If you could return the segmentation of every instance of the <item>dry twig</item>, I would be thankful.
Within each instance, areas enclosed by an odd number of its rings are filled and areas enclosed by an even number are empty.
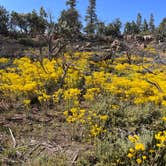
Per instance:
[[[11,129],[9,127],[9,131],[12,139],[13,144],[13,148],[17,147],[16,146],[16,141]]]

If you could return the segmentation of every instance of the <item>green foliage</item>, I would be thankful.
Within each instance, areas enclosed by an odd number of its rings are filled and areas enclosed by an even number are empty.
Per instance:
[[[134,21],[130,22],[126,22],[124,30],[124,34],[131,34],[129,35],[134,34],[132,35],[136,34],[140,34],[144,35],[145,34],[149,34],[150,32],[153,33],[155,32],[154,18],[153,14],[150,15],[150,19],[148,23],[146,19],[143,20],[143,23],[142,21],[142,17],[140,13],[138,13],[137,17],[136,22]]]
[[[140,33],[141,30],[142,20],[142,18],[141,13],[138,13],[136,23],[138,27]]]
[[[78,14],[77,10],[71,8],[67,10],[63,10],[61,13],[61,15],[58,21],[58,23],[59,33],[72,40],[72,39],[76,38],[80,35],[82,26],[81,22],[79,20],[79,12]]]
[[[76,0],[67,0],[66,5],[68,5],[71,9],[75,9],[76,5]]]
[[[85,26],[84,30],[87,34],[88,35],[94,35],[96,32],[97,19],[96,10],[96,0],[89,0],[89,5],[87,10],[87,14],[86,15],[85,20],[87,23],[86,28]]]
[[[69,39],[79,39],[82,35],[82,24],[80,20],[80,15],[76,8],[77,2],[76,0],[66,0],[66,4],[68,7],[68,9],[62,11],[57,23],[54,21],[51,15],[47,13],[42,6],[39,11],[34,10],[28,13],[20,13],[13,11],[10,14],[2,5],[0,8],[0,34],[7,35],[14,38],[19,38],[23,35],[28,36],[35,37],[38,35],[50,34],[50,29],[52,30],[51,35],[60,36]],[[120,20],[116,19],[111,23],[106,26],[103,21],[98,21],[96,10],[96,0],[89,0],[89,5],[87,9],[85,18],[86,24],[83,30],[89,37],[91,36],[96,37],[96,36],[100,37],[109,36],[115,38],[121,37],[121,30],[122,24]],[[124,34],[134,35],[135,34],[142,34],[140,35],[150,34],[155,35],[157,40],[164,41],[165,39],[165,35],[164,20],[160,23],[159,27],[156,28],[154,23],[155,19],[152,13],[148,22],[145,18],[142,23],[142,16],[139,12],[135,21],[134,20],[130,22],[126,22],[124,29]],[[58,26],[52,26],[53,24]]]
[[[75,7],[76,7],[76,0],[67,0],[66,5],[70,6],[68,10],[64,10],[62,11],[60,16],[58,20],[58,33],[63,35],[66,38],[70,39],[70,40],[78,38],[80,36],[81,32],[82,25],[79,19],[80,17],[78,12]]]
[[[19,30],[16,29],[19,28],[21,33],[26,33],[27,35],[28,31],[29,24],[28,21],[28,14],[20,14],[14,11],[12,11],[11,16],[11,20],[10,25],[11,31],[15,32]]]
[[[35,41],[29,38],[21,38],[19,41],[19,43],[29,47],[43,47],[47,45],[44,41]]]
[[[40,12],[40,15],[38,15],[38,14],[34,9],[31,14],[30,12],[28,15],[28,19],[30,27],[30,34],[34,35],[39,34],[43,34],[45,32],[47,23],[47,19],[46,21],[47,16],[45,12],[43,11]],[[45,9],[40,9],[43,10]],[[45,13],[42,13],[43,12]]]
[[[0,6],[0,34],[2,34],[6,35],[8,33],[9,19],[9,12],[2,6]]]
[[[166,41],[166,18],[164,18],[157,29],[156,35],[156,39],[162,41]]]
[[[142,32],[146,32],[149,31],[149,27],[146,19],[144,19],[142,27]]]
[[[121,30],[122,24],[120,20],[121,19],[116,19],[106,27],[106,30],[105,35],[108,36],[112,36],[113,38],[120,37],[121,33]]]
[[[47,15],[43,7],[41,7],[39,14],[34,10],[30,13],[25,14],[21,14],[14,11],[12,11],[11,16],[10,26],[11,30],[12,31],[16,32],[20,31],[21,33],[25,33],[26,35],[30,34],[30,35],[34,36],[38,34],[43,34],[45,32],[47,24]]]
[[[155,30],[154,17],[154,15],[152,13],[150,16],[149,26],[149,30],[152,34]]]
[[[124,33],[125,34],[138,34],[139,33],[139,29],[137,25],[133,20],[130,24],[130,22],[128,22],[125,24]]]
[[[106,28],[105,23],[101,21],[102,22],[98,22],[97,25],[97,30],[96,34],[99,36],[105,36]]]

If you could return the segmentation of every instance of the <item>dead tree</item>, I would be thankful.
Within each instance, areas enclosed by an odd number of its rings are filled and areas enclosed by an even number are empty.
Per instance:
[[[50,59],[57,57],[61,51],[62,52],[64,50],[68,43],[68,40],[62,35],[64,34],[60,34],[58,30],[59,28],[57,24],[53,21],[53,18],[51,14],[49,14],[49,19],[48,19],[46,32],[44,34],[40,35],[39,40],[44,40],[42,41],[46,42],[48,50],[48,55],[46,56]],[[42,54],[42,49],[40,49],[40,54]]]

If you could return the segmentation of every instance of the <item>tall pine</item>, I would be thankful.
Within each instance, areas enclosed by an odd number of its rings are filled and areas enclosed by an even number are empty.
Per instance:
[[[149,28],[148,24],[146,19],[144,19],[142,27],[142,32],[144,32],[144,33],[148,32]]]
[[[60,26],[58,26],[60,30],[59,30],[61,34],[66,35],[64,36],[70,38],[71,39],[69,40],[78,38],[81,33],[82,24],[81,23],[79,19],[79,17],[80,17],[78,12],[76,8],[76,0],[67,0],[66,3],[66,4],[69,8],[67,10],[63,10],[61,13],[61,15],[59,19],[58,20],[58,25]]]
[[[85,28],[84,30],[87,34],[88,35],[95,35],[96,31],[97,23],[96,6],[96,0],[89,0],[89,4],[86,15],[85,19],[86,23],[87,23]]]
[[[152,14],[150,15],[149,28],[150,32],[153,33],[155,29],[154,20],[154,15]]]
[[[138,13],[136,23],[138,27],[139,32],[141,32],[142,19],[141,13]]]
[[[70,9],[75,9],[76,5],[76,0],[67,0],[66,3],[66,5],[70,7]]]
[[[8,32],[9,17],[9,12],[2,6],[0,6],[0,34],[7,34]]]

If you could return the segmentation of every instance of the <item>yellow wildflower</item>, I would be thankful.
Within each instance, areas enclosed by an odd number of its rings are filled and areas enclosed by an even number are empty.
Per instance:
[[[108,118],[108,116],[106,115],[101,115],[100,118],[100,120],[106,121]]]
[[[134,153],[134,149],[132,148],[131,148],[128,150],[132,153]]]
[[[25,100],[22,102],[26,105],[29,105],[31,101],[32,100]]]
[[[166,117],[163,117],[162,120],[166,122]]]
[[[68,111],[64,111],[63,114],[66,116],[68,116]]]
[[[143,157],[142,155],[142,159],[145,160],[148,158],[144,155]]]
[[[135,148],[135,150],[140,151],[138,150],[144,151],[145,149],[144,145],[141,143],[136,143]]]
[[[132,158],[134,155],[132,153],[128,153],[127,157],[130,158]]]
[[[152,149],[149,150],[150,153],[154,153],[156,151]]]
[[[133,136],[129,135],[128,138],[132,143],[134,143],[139,140],[139,137],[136,135]]]
[[[137,159],[136,160],[137,164],[139,164],[139,166],[142,162],[143,161],[139,158]]]

